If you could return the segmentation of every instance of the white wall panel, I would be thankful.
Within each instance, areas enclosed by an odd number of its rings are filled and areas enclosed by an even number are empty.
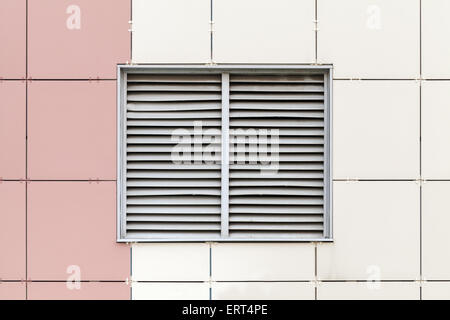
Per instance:
[[[419,177],[419,161],[420,157],[419,136],[420,125],[419,96],[419,84],[414,81],[351,81],[342,80],[334,81],[333,128],[334,178],[345,179],[349,178],[366,179],[415,179]]]
[[[450,282],[425,282],[422,286],[422,299],[425,300],[450,300]]]
[[[420,256],[420,230],[419,185],[415,182],[379,182],[370,181],[366,182],[334,182],[334,243],[322,243],[318,245],[317,262],[319,280],[364,280],[378,278],[382,280],[413,280],[419,278]]]
[[[210,12],[210,0],[133,0],[133,26],[132,49],[132,58],[134,63],[169,63],[176,62],[181,63],[208,62],[210,59],[210,34],[209,30]]]
[[[446,0],[429,0],[427,1],[422,1],[422,66],[423,76],[426,78],[450,78],[450,61],[448,58],[450,55],[450,43],[447,39],[450,29],[450,21],[449,17],[450,9],[450,1]]]
[[[215,62],[239,62],[244,63],[271,62],[309,63],[313,62],[315,57],[314,6],[314,0],[280,0],[276,1],[268,0],[214,0],[213,6],[214,34],[213,52]]]
[[[212,245],[212,279],[216,281],[221,281],[225,280],[230,281],[267,280],[312,280],[314,277],[314,248],[313,244],[302,243],[298,244],[292,243],[221,243]]]
[[[422,85],[422,171],[424,179],[450,179],[450,127],[449,123],[450,115],[450,81],[425,81]]]
[[[418,283],[412,282],[380,282],[376,283],[358,282],[328,282],[326,283],[320,283],[317,290],[317,294],[318,300],[416,300],[420,299],[420,287]]]
[[[134,244],[132,247],[132,276],[134,281],[206,281],[209,277],[209,245],[204,243],[160,243],[144,244]]]
[[[133,283],[132,288],[132,299],[135,300],[209,300],[209,285],[206,283]]]
[[[428,181],[423,185],[422,196],[422,227],[423,233],[422,237],[423,241],[422,247],[423,269],[423,275],[426,280],[450,280],[450,233],[448,232],[450,224],[450,204],[448,200],[450,196],[450,181],[444,181],[440,182],[436,181]]]
[[[266,300],[315,300],[315,289],[313,284],[309,282],[235,282],[219,283],[217,282],[212,284],[212,299],[215,300]]]
[[[419,0],[318,0],[318,61],[324,63],[333,63],[335,67],[335,77],[356,78],[419,78],[420,57],[419,42],[420,15]]]

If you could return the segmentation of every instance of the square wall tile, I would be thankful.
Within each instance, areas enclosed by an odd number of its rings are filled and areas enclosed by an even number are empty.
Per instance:
[[[317,291],[317,296],[318,300],[420,300],[420,284],[413,282],[343,282],[327,282],[319,284]]]
[[[422,69],[423,77],[428,78],[450,78],[450,62],[448,58],[450,55],[450,43],[442,38],[449,34],[447,33],[450,29],[450,20],[447,18],[450,11],[450,2],[447,0],[433,0],[431,1],[422,1]]]
[[[422,299],[425,300],[450,300],[450,282],[425,282],[422,286]]]
[[[177,62],[181,63],[210,62],[210,48],[211,44],[210,39],[210,0],[133,0],[133,63],[168,63]]]
[[[218,281],[281,280],[310,280],[314,279],[315,251],[313,244],[305,243],[219,243],[212,245],[212,280]]]
[[[450,179],[450,145],[448,142],[450,138],[450,128],[447,121],[450,117],[450,81],[425,81],[422,85],[422,174],[425,179]]]
[[[0,3],[0,43],[2,44],[0,52],[0,78],[9,79],[20,79],[25,78],[26,74],[26,0],[2,0]]]
[[[28,174],[31,179],[80,180],[96,179],[105,180],[114,180],[116,176],[116,94],[115,81],[90,82],[86,81],[41,81],[29,83],[28,112],[28,133],[29,137],[28,146]]]
[[[0,146],[1,150],[0,155],[0,179],[24,179],[26,170],[25,168],[26,152],[26,87],[25,82],[19,81],[0,81]]]
[[[450,181],[428,181],[423,185],[422,192],[422,253],[423,275],[426,280],[450,280],[450,253],[448,249],[450,245],[450,235],[448,231],[448,227],[450,223],[450,204],[448,200],[450,196]]]
[[[333,0],[318,0],[318,60],[322,63],[334,63],[334,76],[341,78],[383,78],[412,79],[419,78],[420,70],[420,13],[419,0],[343,0],[339,1]]]
[[[414,280],[419,278],[420,270],[420,194],[419,185],[415,182],[387,181],[369,181],[365,182],[334,182],[333,205],[333,223],[334,243],[318,243],[317,260],[318,276],[320,280]]]
[[[245,1],[235,0],[216,0],[213,2],[214,38],[213,47],[214,61],[225,63],[237,62],[254,63],[259,62],[284,63],[310,63],[315,61],[315,33],[314,29],[315,9],[314,0],[299,1],[295,0],[249,0]]]
[[[131,291],[130,286],[124,282],[82,282],[78,284],[72,282],[68,283],[64,282],[32,282],[28,284],[28,299],[33,300],[130,300]],[[79,288],[75,286],[79,284]]]
[[[25,182],[5,182],[0,182],[0,280],[25,280],[26,274],[26,211]]]
[[[210,252],[209,245],[205,243],[154,243],[152,244],[136,244],[132,246],[132,273],[134,281],[205,281],[209,279],[209,272]]]
[[[25,282],[0,282],[0,301],[3,300],[25,300],[26,298],[26,286]]]
[[[419,84],[414,81],[354,81],[341,80],[334,81],[333,122],[333,174],[335,179],[345,179],[349,178],[364,179],[415,179],[419,177],[420,146],[419,142],[420,132],[420,125]]]
[[[210,291],[208,283],[133,283],[132,288],[132,299],[135,300],[209,300]]]
[[[116,64],[130,61],[130,50],[131,44],[129,28],[130,30],[131,5],[130,0],[115,0],[28,0],[28,75],[33,78],[60,79],[116,78]]]
[[[315,300],[315,289],[312,283],[308,282],[225,282],[216,282],[212,284],[212,299],[215,300]]]
[[[66,280],[78,277],[82,280],[119,280],[124,281],[130,277],[130,249],[128,245],[116,243],[116,193],[115,182],[31,182],[28,187],[28,280]]]

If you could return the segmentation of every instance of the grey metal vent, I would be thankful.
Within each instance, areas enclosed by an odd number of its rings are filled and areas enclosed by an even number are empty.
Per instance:
[[[330,129],[330,67],[274,66],[157,66],[139,67],[119,66],[119,90],[118,128],[119,132],[118,207],[118,241],[327,241],[331,239]],[[181,146],[185,157],[181,160],[175,157]],[[215,148],[212,153],[204,153],[211,146]]]
[[[175,146],[181,144],[193,148],[195,124],[201,123],[202,131],[214,128],[220,131],[221,121],[221,75],[167,75],[129,74],[127,81],[126,146],[127,150],[126,193],[126,234],[131,237],[160,239],[169,238],[189,238],[216,237],[220,235],[220,210],[221,193],[220,164],[194,163],[194,154],[183,161],[174,161],[172,154]],[[174,140],[176,132],[181,129],[187,131],[192,139]]]
[[[236,146],[234,159],[242,158],[242,163],[230,164],[230,201],[229,228],[231,237],[246,238],[321,238],[324,231],[324,101],[324,75],[252,75],[238,74],[230,76],[230,130],[242,133],[257,134],[263,132],[276,132],[279,144],[278,153],[268,157],[274,163],[268,161],[264,164],[258,161],[260,156],[256,157],[256,161],[250,159],[251,145],[245,140],[245,158]],[[239,136],[235,134],[230,136],[231,141],[238,141]]]

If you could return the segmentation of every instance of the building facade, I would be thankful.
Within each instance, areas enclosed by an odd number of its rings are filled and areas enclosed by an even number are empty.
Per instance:
[[[0,0],[0,194],[0,299],[393,299],[450,299],[450,234],[446,231],[450,218],[450,204],[445,200],[450,191],[450,125],[450,42],[446,40],[450,30],[450,2],[442,0],[37,0]],[[117,102],[117,66],[162,65],[206,66],[239,65],[332,66],[332,218],[333,241],[273,242],[223,242],[219,241],[171,243],[117,242]]]

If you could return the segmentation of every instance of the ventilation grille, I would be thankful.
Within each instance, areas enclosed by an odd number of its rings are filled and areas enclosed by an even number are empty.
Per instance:
[[[304,69],[268,68],[248,68],[225,66],[187,69],[161,66],[132,68],[121,73],[122,85],[120,99],[120,170],[118,179],[120,236],[121,241],[319,241],[329,239],[331,234],[330,213],[329,90],[330,71],[319,68]]]
[[[230,157],[236,160],[230,164],[229,197],[229,233],[231,238],[286,239],[284,238],[317,239],[323,237],[324,227],[324,74],[307,76],[301,75],[231,75],[230,77],[230,141],[232,145],[238,142],[243,142],[241,135],[247,136],[244,149],[230,147]],[[276,151],[271,155],[271,139],[277,135],[268,136],[268,157],[264,158],[259,145],[255,164],[250,137],[257,133],[259,142],[264,141],[263,133],[270,130],[278,130],[279,140],[278,166],[274,165],[276,157]]]
[[[208,159],[196,159],[191,152],[187,159],[174,158],[173,151],[185,146],[194,152],[194,144],[199,134],[209,134],[211,129],[221,130],[221,75],[135,74],[129,73],[127,80],[126,137],[126,232],[128,238],[183,239],[214,238],[220,236],[221,224],[221,164],[215,160],[220,159],[220,143],[218,153],[214,154]]]

